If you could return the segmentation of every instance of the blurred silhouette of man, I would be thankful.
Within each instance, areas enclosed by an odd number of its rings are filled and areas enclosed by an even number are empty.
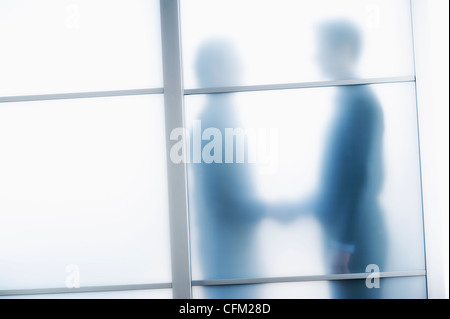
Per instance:
[[[223,159],[222,163],[212,163],[190,164],[190,172],[194,185],[191,189],[195,192],[193,197],[195,204],[200,249],[201,265],[205,279],[248,278],[254,278],[258,273],[261,264],[258,259],[255,235],[259,221],[264,217],[264,207],[258,202],[252,185],[251,164],[245,163],[226,163]],[[213,39],[203,44],[198,52],[196,66],[198,81],[201,87],[220,87],[238,85],[240,80],[241,68],[237,54],[231,43],[223,39]],[[233,102],[233,94],[210,94],[202,112],[198,118],[203,128],[217,128],[225,137],[225,129],[242,127],[238,121],[237,111]],[[207,287],[207,298],[256,298],[257,288],[249,286],[223,286],[221,287]],[[222,156],[225,156],[225,146],[222,142]],[[202,140],[202,150],[209,141]]]
[[[383,183],[382,144],[384,126],[382,109],[376,97],[369,86],[365,85],[339,86],[335,102],[336,113],[329,133],[323,166],[320,192],[316,205],[317,215],[323,226],[325,237],[325,257],[329,272],[337,274],[354,273],[365,273],[367,265],[376,264],[383,272],[385,260],[386,237],[382,214],[378,201],[378,197]],[[362,45],[362,40],[358,29],[348,21],[328,21],[319,27],[319,63],[324,74],[334,80],[354,79],[356,68]],[[377,298],[381,296],[380,289],[366,287],[365,280],[339,281],[330,282],[334,298]]]

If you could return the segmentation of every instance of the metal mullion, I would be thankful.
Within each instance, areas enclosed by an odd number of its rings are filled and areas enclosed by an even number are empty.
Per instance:
[[[417,129],[417,139],[419,155],[419,166],[420,188],[422,220],[422,228],[423,238],[424,252],[423,250],[425,265],[425,269],[428,269],[427,247],[426,236],[425,212],[424,207],[424,198],[423,181],[422,158],[422,149],[421,142],[419,113],[418,90],[417,83],[416,81],[414,86],[415,102],[416,121]],[[413,0],[409,0],[410,8],[410,17],[411,29],[412,51],[414,67],[414,72],[416,78],[417,76],[416,56],[415,41],[414,23],[413,12]],[[426,288],[427,300],[429,296],[430,285],[428,280],[428,276],[426,276]]]
[[[170,159],[170,135],[173,129],[184,127],[183,102],[183,89],[180,34],[179,0],[160,0],[161,18],[163,64],[164,86],[165,112],[165,122],[167,147],[168,186],[170,227],[171,249],[172,278],[173,298],[180,299],[191,299],[191,281],[189,239],[188,207],[187,198],[187,170],[185,164],[175,164]]]
[[[225,87],[191,89],[184,90],[184,94],[188,95],[211,94],[224,93],[251,92],[259,91],[282,90],[315,88],[334,87],[341,86],[364,85],[379,84],[400,83],[415,82],[415,76],[402,76],[400,77],[390,77],[382,78],[360,79],[348,80],[326,81],[294,83],[260,85]]]

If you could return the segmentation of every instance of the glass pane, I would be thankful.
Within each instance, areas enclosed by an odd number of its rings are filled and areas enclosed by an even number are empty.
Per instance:
[[[309,1],[287,0],[181,0],[181,8],[183,51],[185,66],[185,88],[213,87],[328,80],[338,78],[364,78],[414,75],[411,37],[410,0],[321,0]],[[205,76],[206,70],[212,65],[219,65],[220,69],[213,75]]]
[[[0,1],[0,40],[2,47],[0,54],[0,96],[59,93],[93,91],[153,88],[162,88],[162,74],[159,0],[98,0],[94,1],[84,0],[67,1],[55,0],[15,0],[17,1]]]
[[[196,299],[426,299],[426,282],[425,277],[398,277],[396,278],[383,278],[379,279],[379,288],[374,287],[369,289],[366,284],[366,280],[319,281],[291,283],[283,283],[233,286],[215,286],[193,287],[193,297]],[[371,284],[375,284],[372,279]]]
[[[163,96],[142,96],[0,104],[0,243],[0,290],[36,288],[58,288],[65,287],[155,283],[171,281],[169,240]]]
[[[194,280],[330,274],[366,272],[366,265],[375,264],[383,271],[424,270],[424,257],[417,122],[413,83],[341,87],[190,96],[186,97],[186,120],[191,132],[189,175],[189,196]],[[237,153],[243,154],[244,162],[238,157]]]
[[[101,292],[85,293],[75,293],[53,294],[34,295],[14,296],[8,296],[0,297],[0,299],[172,299],[172,289],[154,289],[152,290],[122,291]]]

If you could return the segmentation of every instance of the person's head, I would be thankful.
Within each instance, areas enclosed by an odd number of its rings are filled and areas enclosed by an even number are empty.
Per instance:
[[[242,71],[242,66],[235,48],[231,41],[217,38],[206,41],[200,47],[197,54],[195,66],[197,74],[197,78],[200,86],[205,87],[222,87],[239,85]]]
[[[359,58],[362,45],[361,35],[357,27],[347,20],[335,20],[333,21],[328,21],[321,24],[318,29],[319,44],[318,55],[319,63],[323,73],[328,76],[334,79],[341,79],[350,77],[354,75],[357,63]]]

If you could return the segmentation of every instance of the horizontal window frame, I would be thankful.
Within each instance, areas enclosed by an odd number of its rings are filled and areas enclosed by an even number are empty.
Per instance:
[[[12,96],[0,97],[0,103],[30,102],[42,101],[59,100],[64,100],[81,99],[92,98],[115,97],[132,96],[143,95],[147,95],[164,94],[164,88],[153,88],[151,89],[140,89],[124,90],[102,91],[85,92],[65,93],[53,94],[31,95]]]
[[[91,286],[76,288],[50,288],[28,289],[6,290],[0,290],[0,297],[13,296],[38,295],[62,294],[81,293],[108,292],[130,291],[143,290],[151,290],[168,289],[172,289],[172,283],[156,283],[152,284],[147,284],[125,285],[101,286]]]
[[[384,84],[405,83],[415,83],[416,79],[415,76],[400,76],[398,77],[390,77],[376,78],[362,79],[342,80],[328,81],[306,82],[292,83],[276,84],[258,85],[242,86],[222,87],[187,89],[184,90],[184,96],[197,95],[231,93],[250,92],[297,89],[320,88],[362,85]]]
[[[351,273],[347,274],[341,274],[319,275],[302,276],[280,277],[255,278],[235,279],[207,280],[194,280],[192,283],[193,286],[221,286],[238,285],[259,284],[282,283],[310,282],[331,281],[339,281],[367,279],[369,275],[373,275],[373,273]],[[379,278],[391,278],[414,277],[426,277],[426,270],[414,270],[412,271],[380,272],[379,274]]]
[[[277,277],[247,278],[233,279],[209,280],[192,280],[192,287],[220,286],[249,285],[260,284],[289,283],[312,282],[335,281],[364,280],[374,273],[351,273],[349,274],[339,274],[321,275],[299,276]],[[138,291],[146,290],[173,289],[172,283],[156,283],[154,284],[120,285],[110,286],[92,286],[76,288],[54,288],[32,289],[0,290],[0,297],[34,295],[67,294],[103,292]],[[414,270],[410,271],[380,272],[379,279],[386,278],[421,277],[426,277],[426,270]]]

